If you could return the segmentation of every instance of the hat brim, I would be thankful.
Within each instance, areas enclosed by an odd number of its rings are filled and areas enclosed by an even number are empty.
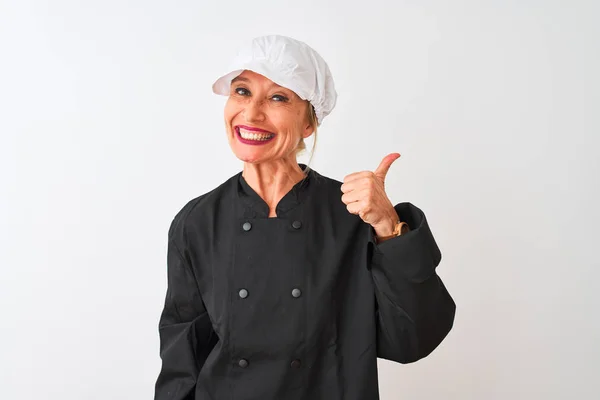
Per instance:
[[[240,70],[235,70],[229,73],[224,75],[215,81],[212,86],[212,89],[215,94],[228,96],[230,94],[230,90],[231,82],[234,78],[240,75],[244,70],[242,69]]]
[[[308,98],[299,88],[295,88],[292,79],[281,74],[276,70],[272,69],[267,63],[254,62],[237,66],[230,72],[222,76],[215,81],[212,87],[213,92],[216,94],[228,96],[231,91],[231,81],[236,77],[240,75],[243,71],[248,70],[262,75],[278,85],[293,91],[295,93],[303,100],[307,100]]]

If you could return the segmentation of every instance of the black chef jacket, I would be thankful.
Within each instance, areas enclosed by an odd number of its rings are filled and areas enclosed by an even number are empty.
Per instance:
[[[436,272],[441,255],[422,211],[409,203],[399,203],[395,208],[401,220],[409,224],[412,231],[376,245],[374,230],[357,216],[349,213],[341,200],[341,182],[326,177],[309,168],[306,178],[295,185],[276,206],[277,218],[268,218],[269,207],[238,173],[215,189],[187,203],[174,218],[168,234],[168,285],[165,304],[159,323],[161,370],[155,386],[155,400],[378,400],[377,357],[409,364],[426,356],[436,348],[453,326],[455,304]]]

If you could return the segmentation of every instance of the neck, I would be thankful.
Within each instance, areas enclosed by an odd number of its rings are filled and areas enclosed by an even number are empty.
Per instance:
[[[304,172],[298,164],[295,158],[291,160],[280,160],[262,163],[244,163],[242,175],[250,187],[268,204],[270,211],[270,216],[275,216],[275,209],[280,200],[291,190],[293,186],[304,178]]]

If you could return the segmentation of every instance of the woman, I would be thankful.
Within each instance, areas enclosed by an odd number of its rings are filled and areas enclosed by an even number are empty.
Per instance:
[[[239,55],[231,72],[217,80],[212,90],[229,96],[225,108],[225,124],[231,149],[244,164],[243,170],[215,189],[189,202],[174,218],[168,234],[168,290],[159,326],[162,366],[156,385],[155,399],[281,400],[371,400],[378,399],[377,357],[406,364],[427,356],[444,339],[454,322],[455,304],[435,271],[441,256],[422,211],[408,202],[393,206],[383,188],[388,169],[399,154],[388,155],[374,172],[360,172],[348,175],[342,184],[296,162],[296,154],[336,104],[336,94],[328,66],[315,51],[303,43],[283,36],[258,37]]]

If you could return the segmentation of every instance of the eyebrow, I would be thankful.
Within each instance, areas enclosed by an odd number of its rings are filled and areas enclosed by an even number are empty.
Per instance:
[[[235,83],[236,81],[251,82],[251,80],[245,77],[239,76],[237,76],[231,80],[231,84]],[[281,87],[280,85],[279,85],[274,82],[272,82],[271,87],[276,86]],[[283,87],[282,87],[283,89],[287,89]]]
[[[249,82],[249,79],[244,77],[236,76],[238,77],[233,78],[231,82],[232,83],[233,83],[237,81],[242,81]]]
[[[252,81],[246,77],[238,76],[231,80],[231,85],[238,81],[248,82],[248,83]],[[289,89],[279,85],[274,82],[273,82],[271,86],[271,87],[276,86],[282,89],[282,90],[286,90],[291,92],[293,97],[293,94],[296,94],[291,90]]]

